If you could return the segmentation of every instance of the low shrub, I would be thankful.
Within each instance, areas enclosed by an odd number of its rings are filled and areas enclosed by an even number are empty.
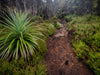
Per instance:
[[[61,25],[58,21],[56,24],[56,28],[59,29],[61,28]]]
[[[100,75],[100,60],[99,62],[100,58],[99,59],[100,55],[100,17],[96,16],[86,15],[87,16],[76,17],[70,22],[68,23],[68,27],[69,31],[73,34],[69,34],[69,35],[72,39],[72,45],[78,58],[83,60],[91,69],[95,74]],[[72,31],[74,32],[71,32]]]
[[[28,61],[25,61],[23,58],[18,61],[13,61],[9,62],[5,60],[4,61],[0,60],[0,74],[3,75],[46,75],[46,68],[44,64],[43,66],[43,57],[39,56],[41,55],[35,55],[37,56],[33,58],[35,59],[30,59],[29,57]]]
[[[76,15],[68,15],[63,18],[68,22],[72,21],[73,19]]]
[[[57,20],[59,19],[55,16],[51,18],[53,19],[51,20]]]

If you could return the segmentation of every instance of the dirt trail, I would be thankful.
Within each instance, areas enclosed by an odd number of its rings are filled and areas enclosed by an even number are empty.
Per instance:
[[[75,55],[75,54],[70,44],[70,42],[68,38],[68,33],[67,28],[64,22],[62,23],[62,27],[61,29],[56,31],[54,35],[49,38],[48,37],[47,45],[48,51],[45,55],[44,57],[45,61],[45,63],[47,66],[48,71],[48,75],[93,75],[91,71],[86,67],[88,66],[86,66],[81,62],[79,61]]]

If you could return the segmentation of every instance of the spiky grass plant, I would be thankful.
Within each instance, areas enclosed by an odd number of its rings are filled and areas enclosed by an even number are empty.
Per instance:
[[[36,28],[34,25],[34,28],[32,30],[34,30],[34,32],[32,33],[30,28],[30,31],[29,28],[32,24],[31,20],[32,19],[28,17],[28,13],[24,13],[24,11],[22,14],[22,12],[15,9],[16,10],[12,11],[10,9],[9,13],[9,17],[8,15],[4,15],[7,17],[3,17],[5,21],[4,23],[2,20],[0,25],[3,25],[5,29],[2,30],[0,34],[0,57],[4,59],[8,58],[9,59],[16,59],[16,60],[22,57],[23,58],[27,59],[27,57],[32,56],[34,56],[37,51],[39,51],[39,48],[37,42],[36,44],[36,39],[40,38],[38,37],[40,35],[41,35],[43,34],[39,32],[39,33],[38,36],[37,37],[35,34],[38,33],[38,28],[40,27],[36,26]],[[37,33],[34,34],[34,33],[35,32]]]

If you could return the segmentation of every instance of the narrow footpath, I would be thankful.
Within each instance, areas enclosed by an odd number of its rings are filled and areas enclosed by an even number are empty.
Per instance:
[[[60,23],[62,24],[62,28],[58,30],[56,30],[55,34],[49,38],[48,37],[47,46],[48,51],[44,56],[45,62],[43,63],[47,65],[47,75],[93,75],[93,73],[89,70],[87,66],[82,63],[82,62],[78,60],[71,46],[70,41],[68,35],[67,27],[65,26],[67,26],[65,22]]]

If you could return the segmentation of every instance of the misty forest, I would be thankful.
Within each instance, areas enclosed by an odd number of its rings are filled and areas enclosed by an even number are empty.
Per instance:
[[[100,0],[0,0],[0,75],[100,75]]]

